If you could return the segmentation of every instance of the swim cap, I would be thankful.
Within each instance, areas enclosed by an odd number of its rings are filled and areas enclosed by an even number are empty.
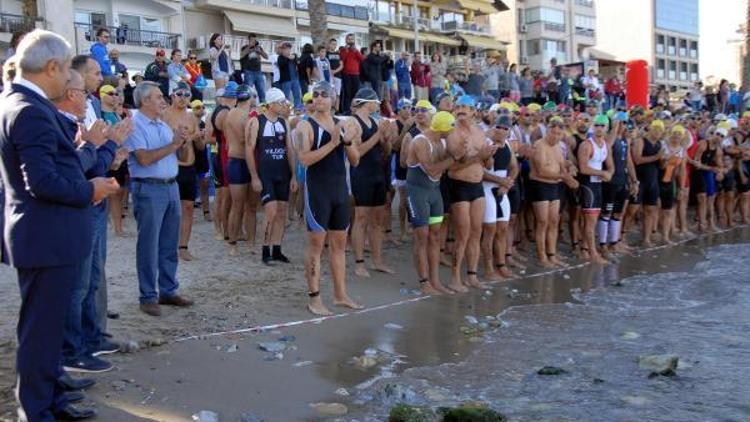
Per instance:
[[[431,103],[427,100],[421,100],[416,103],[415,107],[418,108],[428,109],[432,110],[434,109]]]
[[[436,96],[434,100],[436,105],[440,105],[439,104],[443,99],[447,98],[452,100],[453,99],[450,93],[444,91],[442,92]]]
[[[356,107],[365,103],[372,102],[380,104],[380,101],[376,92],[372,89],[368,87],[364,87],[359,89],[355,95],[353,99],[352,106]]]
[[[533,113],[539,112],[541,110],[541,106],[539,104],[535,103],[532,103],[526,106],[526,110]]]
[[[103,85],[99,90],[100,97],[116,91],[115,87],[114,87],[111,85]]]
[[[730,121],[727,120],[723,120],[717,124],[717,128],[722,128],[727,130],[731,129],[731,125]]]
[[[545,111],[555,111],[557,106],[555,105],[557,104],[553,101],[549,101],[545,103],[542,108]]]
[[[684,127],[684,126],[678,124],[672,127],[670,133],[673,134],[678,134],[681,136],[683,136],[684,135],[686,131]]]
[[[602,114],[598,114],[594,119],[593,124],[596,125],[604,125],[608,126],[610,122],[609,123],[609,119],[606,115]]]
[[[463,95],[459,97],[458,98],[455,103],[456,106],[468,106],[472,108],[477,108],[477,106],[476,101],[474,97],[469,95]]]
[[[233,81],[229,81],[225,86],[223,90],[224,91],[220,93],[216,92],[218,97],[231,98],[236,98],[237,96],[237,92],[236,92],[238,87],[237,83]]]
[[[665,128],[664,122],[660,120],[655,120],[651,122],[650,127],[653,129],[659,129],[664,130]]]
[[[329,82],[324,80],[323,80],[316,82],[313,86],[311,92],[325,92],[327,93],[329,97],[334,97],[333,96],[335,92],[333,85]]]
[[[270,88],[266,93],[266,104],[281,103],[286,102],[286,97],[284,93],[280,89],[276,88]]]
[[[236,91],[238,101],[240,102],[249,100],[252,97],[256,95],[254,88],[247,85],[243,84],[239,85]]]
[[[555,124],[563,125],[564,127],[564,120],[559,116],[554,116],[552,117],[551,117],[548,124],[550,125]]]
[[[454,128],[455,118],[452,114],[442,111],[437,113],[432,117],[430,127],[434,131],[444,133],[450,132]]]
[[[193,109],[199,108],[203,107],[203,103],[201,100],[195,99],[197,100],[193,100],[190,104],[190,108]]]
[[[512,126],[512,122],[509,115],[505,114],[499,116],[498,117],[495,122],[495,126],[500,126],[509,128]]]
[[[399,111],[405,108],[410,108],[412,105],[412,101],[406,98],[403,98],[399,100],[397,104],[397,110],[399,110]]]
[[[313,99],[313,96],[311,92],[308,92],[304,94],[302,100],[303,104],[311,103]]]

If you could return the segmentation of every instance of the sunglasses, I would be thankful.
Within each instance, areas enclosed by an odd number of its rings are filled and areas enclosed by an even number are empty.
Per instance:
[[[329,98],[329,93],[324,91],[321,91],[317,92],[312,92],[313,98],[323,97],[321,98]]]
[[[156,56],[162,57],[166,55],[166,53],[164,52],[158,52],[157,51]]]
[[[417,113],[427,113],[431,111],[431,109],[430,109],[419,107],[420,108],[416,108],[415,111]]]
[[[495,129],[503,130],[507,130],[505,131],[509,130],[509,127],[505,126],[497,125],[496,124]]]
[[[532,117],[533,115],[534,114],[526,113],[521,116],[526,117]]]
[[[603,128],[608,126],[607,125],[601,124],[595,124],[594,127],[599,127]]]
[[[557,122],[554,122],[549,124],[549,127],[554,128],[562,128],[565,126],[561,123]]]
[[[178,97],[191,97],[191,93],[186,91],[179,91],[172,94]]]
[[[197,58],[196,56],[192,56],[188,58],[191,60],[196,60]]]
[[[106,95],[116,97],[120,95],[118,92],[114,91],[111,92],[107,93],[106,94]]]
[[[201,110],[205,107],[201,106],[196,106],[198,107],[194,107],[193,110]]]

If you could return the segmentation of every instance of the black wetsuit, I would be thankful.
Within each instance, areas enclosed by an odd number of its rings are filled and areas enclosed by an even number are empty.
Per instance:
[[[319,232],[331,230],[338,231],[347,230],[350,221],[349,198],[346,179],[345,148],[342,142],[335,149],[318,162],[307,167],[305,185],[305,215],[309,231]],[[313,133],[312,151],[319,149],[331,141],[331,134],[324,130],[312,117],[308,121],[311,126]],[[338,123],[338,119],[334,118],[334,123]]]
[[[354,196],[355,205],[359,207],[375,207],[385,205],[387,188],[385,181],[385,176],[382,161],[383,152],[379,141],[365,154],[361,157],[358,165],[350,169],[352,195]],[[370,117],[369,128],[361,118],[355,115],[354,117],[359,124],[362,130],[361,141],[365,143],[375,136],[378,130],[377,122]]]
[[[603,193],[603,209],[605,214],[609,214],[613,213],[617,214],[622,212],[627,199],[629,190],[628,183],[628,173],[627,162],[629,151],[628,144],[626,139],[621,138],[614,141],[611,150],[614,167],[614,172],[610,181],[603,183],[602,187]]]
[[[638,202],[646,206],[656,206],[659,198],[659,160],[649,163],[637,165],[636,168],[637,177],[640,183]],[[661,150],[661,142],[652,143],[644,137],[643,141],[642,157],[650,157],[658,155]]]
[[[255,148],[255,154],[258,170],[258,176],[262,183],[261,203],[265,204],[272,201],[278,201],[287,202],[289,198],[291,173],[286,145],[287,126],[285,121],[279,117],[275,122],[271,121],[262,113],[258,118],[258,131]]]

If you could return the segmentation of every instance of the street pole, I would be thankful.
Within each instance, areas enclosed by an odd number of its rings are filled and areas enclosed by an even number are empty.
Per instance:
[[[414,43],[414,50],[415,54],[419,52],[419,37],[418,16],[418,11],[419,9],[415,2],[415,8],[413,11],[413,23],[415,36]]]

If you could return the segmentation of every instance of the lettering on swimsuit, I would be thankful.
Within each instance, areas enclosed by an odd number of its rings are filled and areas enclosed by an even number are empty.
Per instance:
[[[267,156],[271,157],[274,160],[282,160],[285,158],[286,152],[285,148],[266,148],[264,152]]]

